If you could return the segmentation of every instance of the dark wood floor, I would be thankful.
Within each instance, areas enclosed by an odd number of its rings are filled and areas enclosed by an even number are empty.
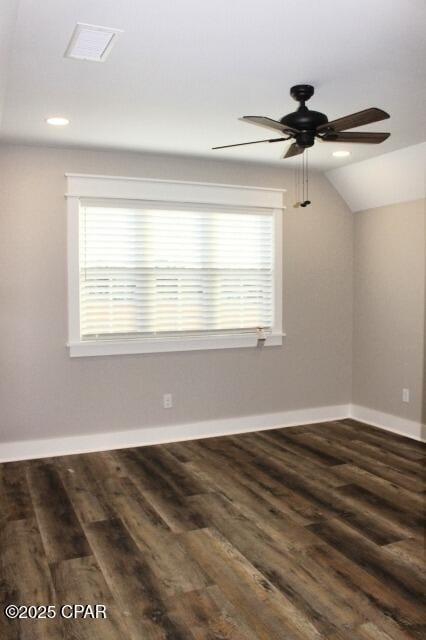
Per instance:
[[[174,444],[0,465],[0,588],[2,608],[8,603],[26,604],[101,603],[107,605],[107,620],[71,620],[8,621],[0,611],[0,639],[5,640],[166,640],[396,640],[425,639],[423,516],[422,444],[348,420],[340,422]]]

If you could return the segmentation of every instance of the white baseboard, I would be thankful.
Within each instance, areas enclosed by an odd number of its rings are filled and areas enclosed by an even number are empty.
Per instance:
[[[350,407],[350,417],[364,423],[401,435],[420,441],[425,441],[423,431],[426,427],[421,423],[371,409],[370,408],[352,404]]]
[[[349,405],[336,405],[266,414],[245,416],[208,421],[142,428],[132,430],[96,433],[56,438],[31,440],[0,443],[0,462],[22,460],[83,453],[174,442],[279,428],[343,419],[349,416]]]
[[[0,462],[4,462],[101,451],[174,442],[272,429],[339,420],[350,417],[364,423],[370,424],[388,431],[422,441],[422,424],[416,422],[357,405],[335,405],[273,413],[163,426],[158,426],[122,431],[95,433],[56,438],[19,441],[4,443],[0,443]]]

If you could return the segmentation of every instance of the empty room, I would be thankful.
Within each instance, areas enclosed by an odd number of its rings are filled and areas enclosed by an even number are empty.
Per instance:
[[[0,0],[0,640],[425,640],[426,634],[425,575],[426,299],[426,5],[422,0],[218,0]]]

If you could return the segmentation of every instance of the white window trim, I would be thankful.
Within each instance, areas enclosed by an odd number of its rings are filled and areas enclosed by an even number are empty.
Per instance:
[[[67,174],[67,254],[68,276],[68,338],[69,356],[75,357],[184,351],[282,345],[284,334],[282,328],[282,232],[283,194],[286,190],[195,182],[168,181],[122,177]],[[184,204],[215,205],[228,208],[261,209],[273,212],[274,224],[274,320],[272,331],[266,334],[265,340],[260,341],[253,334],[220,334],[212,336],[187,336],[96,341],[80,340],[80,311],[79,234],[79,217],[80,201],[86,199],[156,201]]]

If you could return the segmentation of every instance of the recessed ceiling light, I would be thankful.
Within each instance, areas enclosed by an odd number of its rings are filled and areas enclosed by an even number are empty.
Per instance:
[[[65,126],[69,124],[69,120],[67,118],[63,117],[56,116],[54,117],[47,118],[46,122],[50,125],[57,126]]]
[[[339,151],[335,151],[331,154],[335,157],[346,157],[350,155],[350,152],[346,150],[337,150]]]

